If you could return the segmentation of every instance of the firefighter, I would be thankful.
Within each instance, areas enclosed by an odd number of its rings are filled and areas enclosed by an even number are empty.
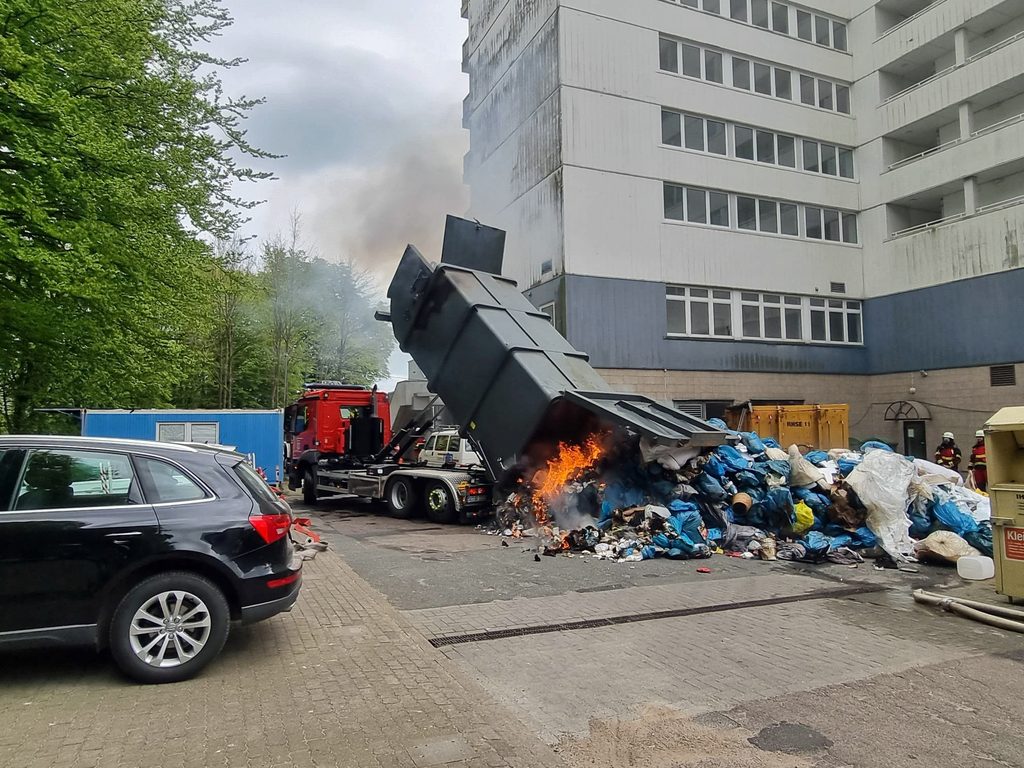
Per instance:
[[[978,430],[975,435],[976,442],[971,451],[968,469],[972,472],[975,486],[980,491],[987,491],[987,475],[986,448],[983,430]]]
[[[952,432],[944,432],[942,442],[935,451],[935,463],[941,466],[958,471],[962,460],[962,452],[956,444],[954,436]]]

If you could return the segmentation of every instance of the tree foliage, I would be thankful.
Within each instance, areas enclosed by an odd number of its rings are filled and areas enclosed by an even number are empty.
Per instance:
[[[137,407],[192,404],[212,406],[281,404],[302,373],[321,364],[339,372],[349,366],[365,379],[375,365],[346,350],[342,366],[312,350],[327,332],[307,312],[292,331],[267,333],[277,321],[273,301],[294,309],[303,302],[288,280],[308,287],[316,261],[284,249],[281,267],[267,251],[259,269],[239,261],[242,248],[230,239],[242,223],[247,205],[231,194],[235,184],[267,178],[244,163],[269,156],[247,142],[242,121],[258,100],[226,98],[218,73],[241,62],[213,58],[202,51],[203,44],[231,22],[218,0],[0,0],[0,427],[12,432],[39,428],[39,406]],[[336,296],[352,299],[339,285]],[[212,240],[230,244],[212,250]]]

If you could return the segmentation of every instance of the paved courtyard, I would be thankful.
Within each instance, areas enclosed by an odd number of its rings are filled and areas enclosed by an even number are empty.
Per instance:
[[[363,505],[326,502],[311,513],[333,548],[308,564],[302,596],[293,613],[234,630],[221,657],[198,679],[170,686],[142,687],[123,681],[107,658],[83,650],[0,655],[0,764],[3,768],[140,766],[627,766],[715,768],[719,766],[1024,766],[1019,736],[1024,638],[919,607],[909,597],[911,585],[957,586],[954,572],[925,568],[918,574],[752,562],[719,557],[701,563],[664,561],[619,565],[580,558],[534,558],[527,542],[502,543],[469,527],[444,527],[371,515]]]

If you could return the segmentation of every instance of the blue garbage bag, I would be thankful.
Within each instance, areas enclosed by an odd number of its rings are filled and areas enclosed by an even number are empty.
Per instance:
[[[844,476],[848,476],[856,467],[861,461],[847,458],[840,458],[837,462],[840,473]]]
[[[864,526],[857,529],[854,533],[852,546],[855,548],[873,548],[878,546],[878,539],[868,527]]]
[[[773,438],[767,437],[761,439],[764,446],[774,448],[781,449],[781,446],[778,441]]]
[[[827,555],[830,549],[832,540],[821,532],[811,531],[799,542],[806,548],[808,557],[818,558]]]
[[[728,496],[722,485],[718,480],[704,472],[703,472],[692,481],[693,486],[704,500],[712,502],[722,501],[726,500]]]
[[[751,489],[756,489],[760,488],[764,481],[764,474],[759,475],[747,470],[735,473],[732,479],[736,487],[741,491],[747,492]]]
[[[991,523],[987,521],[978,523],[978,530],[972,532],[968,532],[964,537],[969,544],[977,549],[983,554],[989,557],[993,557],[993,533]]]
[[[713,454],[708,457],[707,463],[704,466],[704,471],[718,480],[722,480],[724,478],[726,469],[724,464]]]
[[[942,529],[949,530],[965,538],[967,534],[977,532],[979,527],[973,517],[961,510],[952,497],[945,493],[937,490],[934,499],[929,506],[929,513]]]
[[[655,546],[651,545],[646,545],[642,548],[641,553],[642,557],[646,560],[655,558],[657,554],[657,550]]]
[[[922,513],[917,511],[912,507],[908,513],[910,522],[909,535],[914,539],[921,540],[927,537],[932,531],[933,525],[927,514]]]
[[[870,449],[879,449],[888,452],[893,452],[892,447],[887,444],[880,441],[870,440],[863,443],[860,448],[861,452],[865,453]]]
[[[812,451],[806,454],[805,457],[808,461],[815,465],[821,465],[829,460],[828,454],[824,451],[816,450],[818,451]]]
[[[709,424],[717,429],[732,435],[737,435],[738,433],[728,427],[724,421],[718,418],[713,418],[708,420]]]
[[[728,472],[736,472],[748,469],[752,463],[740,451],[733,446],[729,445],[724,445],[718,447],[713,455],[726,467]]]
[[[854,547],[854,538],[850,533],[845,532],[836,536],[832,536],[828,537],[829,543],[831,549],[837,549],[841,547]]]
[[[785,460],[772,460],[756,462],[750,470],[755,472],[759,471],[765,474],[771,473],[779,475],[788,480],[791,470],[789,462]]]
[[[755,432],[740,432],[741,439],[748,450],[753,455],[757,455],[765,453],[766,448],[763,442]]]
[[[678,537],[684,537],[694,544],[705,542],[702,517],[697,506],[689,502],[675,501],[668,506],[671,514],[667,522],[669,527],[674,531]]]
[[[721,542],[724,537],[724,533],[722,529],[716,528],[709,528],[707,531],[707,542]]]
[[[763,501],[757,505],[762,517],[762,527],[766,530],[777,532],[788,530],[796,521],[796,517],[793,499],[788,488],[780,486],[769,491]]]

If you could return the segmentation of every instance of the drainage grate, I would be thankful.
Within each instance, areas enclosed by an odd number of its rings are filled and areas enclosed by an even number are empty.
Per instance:
[[[429,640],[432,646],[437,647],[518,637],[531,635],[598,628],[624,624],[730,611],[735,610],[825,599],[834,599],[885,591],[885,587],[869,584],[863,584],[828,590],[823,590],[797,595],[678,609],[632,614],[597,619],[573,621],[557,624],[537,625],[507,629],[436,637]]]

